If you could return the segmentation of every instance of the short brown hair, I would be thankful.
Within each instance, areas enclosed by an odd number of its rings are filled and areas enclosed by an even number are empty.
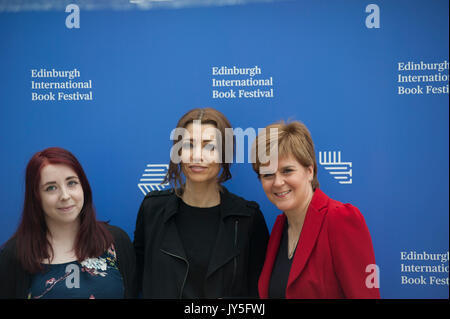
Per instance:
[[[287,123],[282,121],[270,125],[265,128],[265,132],[270,132],[271,127],[277,129],[278,133],[276,137],[278,144],[278,156],[281,157],[292,155],[302,166],[307,167],[313,165],[314,176],[311,183],[314,190],[319,187],[319,182],[317,178],[317,162],[316,162],[314,146],[310,132],[304,124],[298,121],[294,121]],[[259,154],[257,149],[258,145],[258,139],[265,138],[266,152],[267,154],[269,152],[271,135],[263,132],[263,134],[258,135],[254,143],[256,154]],[[259,171],[261,164],[257,155],[254,162],[252,165],[254,170],[260,179]]]
[[[195,121],[200,121],[201,124],[212,124],[220,131],[222,140],[220,144],[222,147],[221,153],[222,157],[220,163],[222,171],[217,181],[220,184],[232,178],[230,170],[231,163],[226,163],[225,158],[225,145],[226,147],[225,138],[227,133],[225,129],[229,128],[232,129],[231,124],[224,114],[217,110],[209,107],[205,108],[196,108],[191,110],[184,114],[178,122],[176,128],[186,128],[191,123]],[[171,183],[174,190],[177,195],[181,195],[184,189],[181,176],[182,171],[181,164],[174,163],[171,157],[168,171],[163,182],[161,183]],[[173,146],[181,140],[181,135],[178,139],[173,141]],[[234,136],[232,142],[233,151],[234,149]]]

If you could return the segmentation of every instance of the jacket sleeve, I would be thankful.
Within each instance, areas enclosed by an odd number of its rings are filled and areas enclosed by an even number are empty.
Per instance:
[[[118,227],[114,226],[108,226],[114,238],[119,259],[119,266],[121,269],[121,273],[123,274],[125,287],[125,298],[136,298],[137,296],[136,264],[134,249],[130,239],[128,235],[125,231]]]
[[[258,280],[264,264],[265,257],[269,236],[268,229],[263,215],[258,206],[256,204],[255,212],[250,240],[249,245],[249,259],[248,280],[250,297],[254,298],[258,298]]]
[[[367,284],[371,273],[366,272],[367,266],[371,265],[375,265],[375,257],[370,234],[368,228],[362,215],[357,208],[349,204],[340,204],[330,208],[328,213],[329,223],[329,238],[334,268],[342,290],[346,298],[359,299],[380,299],[379,288]]]
[[[0,248],[0,299],[9,299],[16,298],[16,278],[15,276],[18,265],[15,261],[14,254],[14,246],[10,240],[4,246]]]
[[[145,243],[145,221],[144,217],[145,209],[145,205],[146,199],[144,199],[139,209],[137,217],[133,243],[135,252],[136,262],[136,270],[137,284],[138,292],[142,292],[143,269],[144,265]]]

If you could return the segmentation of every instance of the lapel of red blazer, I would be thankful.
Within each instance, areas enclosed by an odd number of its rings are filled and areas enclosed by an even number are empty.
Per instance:
[[[307,211],[295,254],[288,280],[287,291],[290,285],[300,276],[314,247],[319,234],[326,211],[322,208],[326,208],[329,198],[320,189],[316,189]]]
[[[258,282],[260,297],[264,299],[268,298],[268,293],[270,281],[271,276],[273,268],[277,255],[280,243],[284,225],[286,218],[287,217],[283,214],[278,215],[271,232],[271,234],[268,245],[267,250],[266,256],[263,268]]]

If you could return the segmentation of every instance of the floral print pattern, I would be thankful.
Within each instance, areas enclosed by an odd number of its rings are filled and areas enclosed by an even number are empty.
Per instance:
[[[113,244],[102,256],[95,258],[88,258],[79,263],[80,262],[75,262],[58,265],[49,265],[51,270],[51,266],[56,266],[72,265],[70,268],[72,269],[77,266],[81,273],[86,273],[93,277],[97,277],[102,278],[107,277],[110,273],[115,271],[116,276],[120,275],[117,263],[116,251]],[[31,290],[28,296],[29,299],[39,299],[45,296],[59,284],[59,289],[64,286],[60,283],[66,280],[66,284],[67,288],[79,287],[74,286],[72,287],[67,286],[67,280],[72,279],[68,277],[75,275],[73,271],[66,271],[69,267],[67,266],[64,274],[57,277],[53,276],[45,280],[44,290],[38,295],[33,295]],[[96,298],[95,294],[89,293],[89,299],[94,299]],[[38,274],[42,276],[46,274]]]

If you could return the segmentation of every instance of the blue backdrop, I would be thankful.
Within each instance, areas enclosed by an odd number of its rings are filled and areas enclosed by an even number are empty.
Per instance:
[[[12,0],[0,4],[0,203],[0,243],[4,242],[15,232],[22,209],[25,165],[35,152],[51,146],[60,146],[73,152],[81,162],[90,181],[99,218],[121,227],[133,238],[136,215],[145,192],[158,186],[152,164],[163,170],[169,160],[170,134],[181,115],[191,108],[210,106],[222,111],[235,127],[258,129],[280,119],[301,120],[309,127],[314,140],[318,158],[340,153],[341,163],[319,163],[318,178],[325,193],[337,200],[354,204],[363,213],[372,236],[377,263],[380,269],[380,289],[383,298],[448,298],[449,204],[449,103],[448,96],[449,26],[448,1],[266,1],[243,1],[243,5],[211,5],[204,1],[178,1],[172,5],[146,6],[130,4],[90,9],[84,0],[79,6],[80,11],[64,9],[70,4],[16,8]],[[233,179],[225,184],[232,192],[259,203],[270,230],[279,211],[267,200],[250,163],[232,164]],[[213,68],[250,68],[256,66],[262,71],[252,78],[268,80],[269,85],[213,87],[213,80],[251,79],[249,75],[214,75]],[[36,77],[41,70],[77,70],[80,75],[71,82],[86,82],[87,88],[57,88],[70,79],[63,76]],[[442,254],[442,260],[406,260],[416,254]],[[239,97],[239,90],[253,91],[258,89],[270,95],[261,97]],[[406,271],[405,266],[431,266],[415,272]],[[236,97],[213,98],[233,89]],[[64,100],[82,95],[91,100]],[[432,283],[431,276],[442,279],[441,284]],[[427,283],[412,281],[423,276]],[[38,97],[56,99],[39,101]]]

